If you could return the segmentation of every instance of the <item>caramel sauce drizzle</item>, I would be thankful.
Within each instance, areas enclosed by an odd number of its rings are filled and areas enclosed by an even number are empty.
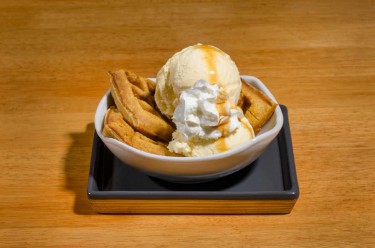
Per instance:
[[[201,50],[204,54],[204,58],[208,68],[208,83],[210,84],[214,84],[218,83],[218,80],[216,64],[216,54],[218,53],[222,53],[222,51],[214,47],[207,45],[198,45],[197,48]],[[218,126],[218,129],[222,132],[223,136],[223,137],[219,138],[216,143],[216,148],[219,152],[223,152],[229,150],[229,149],[228,145],[227,145],[224,137],[228,135],[229,131],[229,124],[231,123],[227,122],[229,123],[224,123]],[[216,105],[219,115],[223,116],[228,114],[227,113],[226,107],[224,101],[223,103],[219,103]]]
[[[225,107],[226,103],[224,102],[222,103],[218,103],[216,104],[216,108],[220,116],[222,116],[227,115],[226,106]]]
[[[222,137],[220,138],[219,138],[216,144],[216,148],[219,152],[223,152],[229,150],[229,148],[226,143],[225,140],[226,139]]]
[[[222,51],[214,47],[207,45],[198,45],[197,48],[201,50],[205,55],[204,54],[204,58],[207,64],[208,70],[208,80],[210,84],[213,84],[218,83],[217,72],[217,70],[215,60],[215,54],[219,52],[220,54],[221,52]]]

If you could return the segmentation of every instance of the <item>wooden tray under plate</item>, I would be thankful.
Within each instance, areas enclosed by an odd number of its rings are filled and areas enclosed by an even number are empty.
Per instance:
[[[284,118],[284,125],[277,137],[260,157],[250,165],[235,173],[206,183],[184,184],[167,182],[147,175],[121,162],[110,152],[95,133],[94,138],[90,170],[87,189],[88,197],[94,210],[99,213],[115,213],[170,214],[174,213],[185,214],[261,214],[288,213],[292,210],[299,195],[299,191],[293,154],[291,137],[286,106],[281,106]]]

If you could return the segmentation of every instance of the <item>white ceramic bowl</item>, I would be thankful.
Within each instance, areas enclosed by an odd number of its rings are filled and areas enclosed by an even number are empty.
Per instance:
[[[238,147],[222,153],[209,156],[199,157],[170,157],[151,154],[134,148],[128,145],[111,138],[104,137],[102,133],[104,117],[107,109],[114,103],[109,90],[101,100],[97,108],[95,116],[95,128],[98,135],[111,152],[119,159],[126,164],[134,167],[150,175],[171,181],[179,181],[183,182],[196,181],[201,181],[213,179],[227,175],[239,170],[249,165],[260,156],[265,149],[277,135],[282,127],[283,123],[283,116],[280,107],[278,106],[270,120],[264,126],[254,139]],[[276,100],[263,83],[257,78],[250,76],[241,76],[246,82],[256,87],[276,102]]]

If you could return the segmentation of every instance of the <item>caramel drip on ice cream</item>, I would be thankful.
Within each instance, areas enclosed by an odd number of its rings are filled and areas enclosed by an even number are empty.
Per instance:
[[[218,126],[217,127],[218,130],[221,131],[221,132],[223,136],[226,136],[230,134],[230,122],[228,122],[223,124],[222,124]]]
[[[199,48],[204,54],[204,58],[207,64],[208,70],[208,80],[210,84],[213,84],[218,83],[217,73],[216,62],[216,53],[221,53],[221,50],[218,49],[214,47],[207,45],[198,45],[197,48]]]
[[[224,116],[227,115],[226,105],[225,101],[224,103],[218,103],[216,104],[216,108],[220,116]]]
[[[215,148],[220,152],[224,152],[230,149],[229,148],[227,145],[224,137],[222,137],[217,140]]]

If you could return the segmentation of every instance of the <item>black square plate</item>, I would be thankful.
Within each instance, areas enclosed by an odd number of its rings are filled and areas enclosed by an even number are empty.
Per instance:
[[[167,213],[240,214],[263,213],[290,213],[299,195],[298,185],[294,160],[291,137],[286,106],[280,105],[284,118],[284,123],[280,132],[259,158],[247,167],[233,174],[211,181],[203,183],[183,184],[169,182],[149,176],[134,168],[123,163],[113,155],[95,133],[94,138],[87,192],[93,207],[98,213]]]

